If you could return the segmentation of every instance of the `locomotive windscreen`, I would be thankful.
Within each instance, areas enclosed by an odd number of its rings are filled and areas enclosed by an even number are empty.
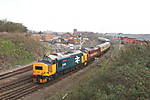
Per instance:
[[[35,69],[38,70],[43,70],[43,67],[41,66],[35,66]]]

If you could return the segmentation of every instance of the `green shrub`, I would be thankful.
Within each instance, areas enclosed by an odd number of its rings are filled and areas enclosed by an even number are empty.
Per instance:
[[[113,56],[111,59],[109,56],[109,59],[106,57],[104,62],[101,62],[100,67],[95,67],[98,68],[94,75],[92,75],[92,78],[88,80],[84,81],[71,91],[70,89],[71,93],[66,99],[67,100],[149,100],[150,96],[150,84],[149,86],[150,80],[150,71],[149,67],[150,61],[150,47],[149,45],[147,46],[134,46],[124,47],[124,49],[118,52],[117,56]]]
[[[44,55],[46,51],[45,47],[39,42],[35,40],[32,39],[29,34],[25,34],[15,33],[12,34],[8,33],[0,33],[0,71],[1,71],[13,68],[14,67],[17,65],[21,65],[30,63],[36,60],[36,58]]]

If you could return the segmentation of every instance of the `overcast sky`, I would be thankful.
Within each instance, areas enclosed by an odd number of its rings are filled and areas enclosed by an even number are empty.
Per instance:
[[[150,0],[0,0],[0,19],[6,19],[10,21],[22,23],[30,29],[30,30],[43,31],[49,30],[61,32],[72,32],[74,28],[76,28],[81,31],[86,31],[101,32],[103,33],[108,32],[112,32],[119,33],[117,32],[136,34],[150,34]]]

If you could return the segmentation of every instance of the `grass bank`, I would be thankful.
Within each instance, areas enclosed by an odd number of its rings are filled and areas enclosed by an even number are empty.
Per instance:
[[[150,45],[148,46],[142,46],[144,47],[138,46],[126,46],[121,48],[124,48],[120,50],[119,51],[120,47],[118,48],[114,47],[109,55],[104,58],[103,61],[98,61],[96,65],[97,66],[92,66],[93,68],[86,76],[86,77],[76,84],[70,89],[63,90],[51,98],[51,97],[46,98],[46,100],[52,100],[50,99],[57,100],[63,99],[66,100],[149,100],[150,96],[150,84],[149,86],[150,80]]]
[[[15,67],[18,65],[22,65],[30,63],[33,61],[35,61],[36,58],[43,55],[45,53],[46,49],[42,44],[37,41],[32,39],[30,35],[25,33],[0,33],[0,71],[2,71],[14,68]]]

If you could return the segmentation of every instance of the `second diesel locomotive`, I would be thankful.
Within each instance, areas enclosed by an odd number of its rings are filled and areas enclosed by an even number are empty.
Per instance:
[[[70,71],[77,68],[81,67],[81,65],[85,66],[85,65],[96,57],[100,56],[102,54],[110,48],[110,42],[106,42],[101,44],[93,48],[87,48],[80,50],[76,50],[72,52],[64,52],[52,54],[44,56],[42,59],[37,62],[38,63],[33,64],[33,80],[34,82],[43,83],[47,82],[47,81],[52,79],[56,77],[57,77],[57,75],[64,73],[67,71]]]

